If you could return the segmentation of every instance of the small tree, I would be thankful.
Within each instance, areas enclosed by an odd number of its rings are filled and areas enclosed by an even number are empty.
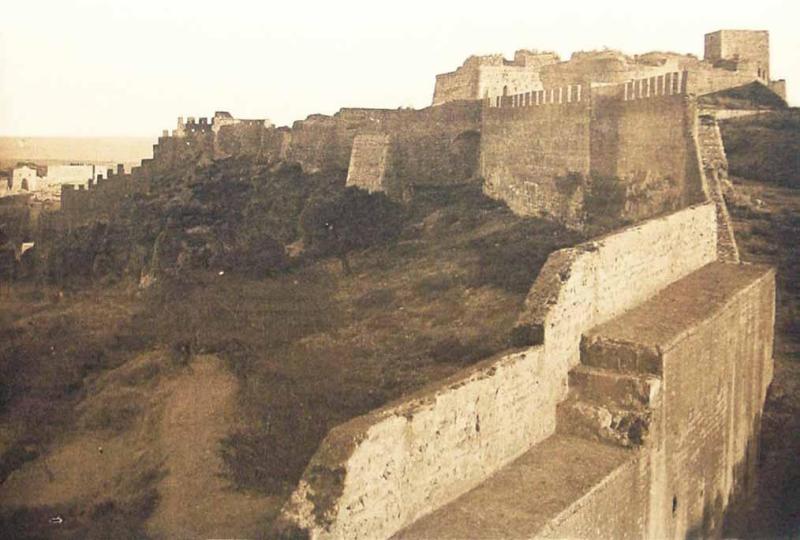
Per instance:
[[[340,259],[344,274],[351,274],[351,268],[347,254],[352,251],[390,242],[399,235],[403,221],[404,213],[402,206],[392,201],[383,193],[370,193],[351,186],[331,197],[311,200],[302,213],[300,219],[304,242],[313,254],[320,256],[334,255]]]

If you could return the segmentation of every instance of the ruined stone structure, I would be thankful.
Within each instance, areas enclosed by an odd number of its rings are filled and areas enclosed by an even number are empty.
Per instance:
[[[719,536],[724,516],[752,490],[758,445],[760,414],[771,377],[774,306],[774,272],[767,268],[719,261],[716,206],[709,201],[551,255],[530,292],[517,327],[529,344],[492,358],[402,400],[334,428],[320,446],[282,515],[286,531],[304,530],[312,538],[672,538]]]
[[[771,86],[769,63],[769,37],[767,31],[735,30],[722,30],[705,35],[705,51],[703,61],[691,55],[655,52],[631,57],[618,51],[610,50],[574,53],[569,61],[562,61],[553,53],[541,53],[523,50],[517,51],[512,62],[499,55],[471,56],[454,72],[438,75],[432,104],[437,105],[455,100],[483,99],[542,90],[566,85],[581,84],[621,83],[629,80],[644,79],[677,71],[688,71],[690,83],[689,92],[700,95],[757,81]],[[785,99],[785,81],[774,81],[774,88]]]
[[[719,191],[713,184],[725,181],[724,163],[701,152],[712,148],[699,142],[704,125],[699,116],[722,115],[726,110],[702,111],[700,97],[755,84],[782,106],[783,82],[770,80],[768,34],[764,32],[726,30],[706,35],[705,59],[673,53],[652,53],[631,57],[615,51],[576,53],[564,63],[554,53],[519,50],[511,62],[498,56],[472,57],[457,72],[437,76],[434,106],[419,110],[343,108],[333,116],[312,115],[290,127],[275,127],[267,120],[240,120],[223,111],[210,118],[180,118],[174,131],[165,130],[154,147],[153,159],[144,161],[132,176],[146,178],[184,163],[201,163],[232,156],[246,156],[260,162],[293,161],[308,171],[327,170],[347,171],[348,184],[406,200],[418,185],[483,182],[484,192],[507,203],[518,214],[552,218],[577,229],[584,226],[595,202],[614,189],[622,199],[616,220],[634,222],[702,201]]]

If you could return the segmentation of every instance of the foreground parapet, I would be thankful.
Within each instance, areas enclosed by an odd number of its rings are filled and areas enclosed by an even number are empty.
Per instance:
[[[283,513],[283,532],[290,536],[302,531],[314,538],[472,538],[586,537],[679,538],[694,534],[719,536],[724,516],[753,489],[761,410],[771,377],[774,315],[774,273],[770,268],[719,262],[716,206],[709,201],[551,255],[532,288],[519,322],[520,348],[492,358],[408,398],[334,428],[322,444]]]

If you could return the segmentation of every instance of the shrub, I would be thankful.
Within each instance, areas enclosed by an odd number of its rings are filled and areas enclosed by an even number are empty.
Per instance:
[[[586,220],[590,229],[594,229],[599,231],[617,228],[621,225],[626,199],[626,188],[624,184],[619,178],[607,176],[593,175],[588,184],[588,189],[584,201],[584,207],[586,214]]]
[[[402,207],[381,193],[371,193],[352,187],[331,197],[316,199],[309,204],[300,217],[304,243],[317,256],[335,256],[339,258],[345,273],[350,274],[350,266],[347,254],[352,251],[390,242],[398,237],[404,220],[404,212]]]

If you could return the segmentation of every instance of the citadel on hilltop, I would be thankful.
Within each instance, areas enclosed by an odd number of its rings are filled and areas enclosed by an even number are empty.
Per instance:
[[[708,94],[757,81],[765,85],[782,98],[786,98],[785,80],[770,80],[769,36],[767,31],[735,30],[722,30],[705,35],[705,51],[703,61],[691,55],[668,52],[652,52],[631,57],[615,50],[574,53],[569,61],[561,61],[556,53],[525,50],[517,50],[512,61],[499,55],[471,56],[454,72],[437,75],[433,101],[434,106],[450,101],[492,98],[573,85],[581,86],[623,83],[627,81],[665,75],[675,72],[688,72],[688,91],[697,95]]]
[[[266,120],[240,120],[225,112],[216,112],[213,118],[180,118],[174,131],[165,130],[153,150],[153,155],[128,175],[117,175],[112,182],[100,179],[88,190],[63,189],[62,206],[71,220],[82,220],[98,212],[113,212],[114,202],[132,192],[150,189],[148,183],[163,171],[185,161],[202,162],[236,155],[267,163],[281,160],[299,163],[305,170],[347,170],[347,183],[406,201],[419,186],[481,182],[486,195],[505,201],[517,214],[550,217],[577,229],[583,227],[599,192],[611,186],[622,195],[618,219],[634,221],[679,208],[717,192],[718,180],[725,181],[725,164],[716,157],[722,147],[715,119],[785,107],[785,82],[771,80],[767,31],[727,30],[706,34],[704,60],[683,54],[653,52],[632,57],[616,51],[582,52],[563,62],[555,54],[520,50],[511,62],[499,56],[470,57],[457,71],[437,76],[432,106],[420,110],[345,108],[332,116],[314,114],[290,127],[276,127]],[[103,204],[91,202],[101,196]]]

